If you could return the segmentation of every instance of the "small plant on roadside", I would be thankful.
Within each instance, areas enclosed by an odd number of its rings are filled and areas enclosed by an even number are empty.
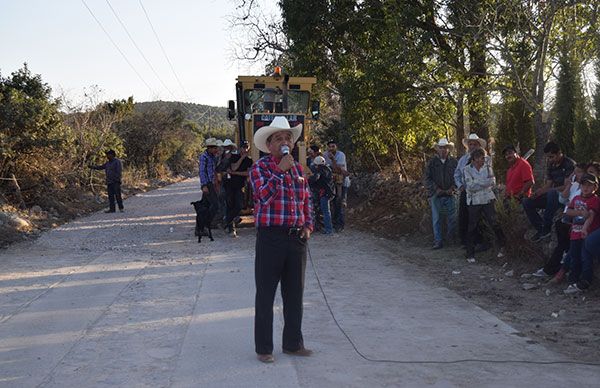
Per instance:
[[[508,199],[503,201],[497,201],[496,205],[496,209],[498,221],[506,239],[506,243],[505,247],[506,257],[515,261],[523,263],[538,263],[543,261],[543,251],[534,243],[525,237],[529,227],[529,223],[523,212],[522,208],[519,202],[513,199]]]

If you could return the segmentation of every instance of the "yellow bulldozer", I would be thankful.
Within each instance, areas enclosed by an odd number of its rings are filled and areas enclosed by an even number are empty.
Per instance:
[[[236,84],[236,101],[230,100],[228,104],[228,120],[237,120],[237,128],[235,136],[236,143],[239,144],[243,141],[248,141],[251,148],[251,156],[254,161],[258,160],[262,155],[257,148],[253,146],[253,135],[262,126],[269,125],[275,116],[285,116],[292,127],[303,123],[303,132],[292,152],[294,158],[306,167],[307,147],[311,139],[311,130],[320,113],[320,105],[318,100],[313,100],[312,91],[316,81],[316,77],[292,77],[282,73],[281,67],[275,67],[273,74],[266,76],[238,76]]]

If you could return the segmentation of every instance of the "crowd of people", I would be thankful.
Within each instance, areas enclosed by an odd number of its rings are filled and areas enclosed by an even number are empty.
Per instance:
[[[255,351],[260,362],[273,363],[273,304],[277,285],[281,283],[284,316],[283,353],[304,357],[313,353],[304,346],[302,331],[302,304],[308,239],[316,228],[326,235],[343,230],[345,223],[344,211],[350,182],[345,155],[333,140],[327,141],[327,150],[323,153],[318,145],[311,145],[307,151],[307,172],[291,153],[302,132],[302,123],[292,128],[285,117],[277,116],[269,126],[261,127],[254,135],[254,145],[265,155],[255,162],[251,159],[249,142],[236,144],[230,140],[205,139],[206,150],[199,156],[199,175],[202,193],[209,198],[211,213],[225,231],[235,237],[241,210],[251,194],[257,235],[255,250]],[[506,145],[501,151],[509,166],[506,173],[502,204],[513,202],[520,204],[534,231],[531,240],[536,242],[549,238],[554,225],[557,240],[556,247],[544,266],[531,275],[558,283],[568,278],[565,294],[578,293],[590,287],[593,279],[593,261],[600,255],[600,207],[599,188],[600,162],[577,163],[565,155],[558,144],[550,142],[543,148],[548,164],[543,184],[536,188],[532,167],[513,145]],[[442,249],[445,244],[459,243],[464,246],[468,262],[474,262],[476,253],[490,248],[481,226],[490,228],[495,236],[498,257],[503,257],[506,238],[496,216],[496,206],[500,196],[491,158],[486,152],[487,141],[472,133],[462,142],[468,151],[458,160],[451,155],[455,145],[443,137],[435,144],[436,154],[427,164],[424,178],[431,208],[434,242],[433,249]],[[113,150],[106,152],[107,162],[102,165],[89,165],[93,169],[105,169],[110,208],[106,212],[124,211],[120,190],[122,167]],[[446,237],[442,232],[442,218],[446,218]]]
[[[313,200],[313,210],[315,217],[315,227],[322,230],[323,234],[331,234],[334,232],[341,232],[345,226],[345,209],[347,205],[347,196],[350,182],[345,153],[339,150],[334,140],[327,141],[327,151],[323,153],[318,145],[312,144],[307,151],[308,154],[306,164],[311,171],[309,182]]]
[[[245,205],[252,202],[250,184],[248,177],[253,161],[249,155],[250,147],[246,140],[238,146],[229,139],[221,140],[209,137],[205,142],[206,150],[199,156],[199,177],[203,193],[208,196],[211,206],[211,212],[214,216],[213,227],[221,226],[226,232],[234,237],[237,236],[236,226],[241,222],[240,213]],[[327,150],[323,153],[320,147],[314,143],[307,150],[308,179],[312,200],[313,219],[316,219],[315,227],[324,234],[330,235],[343,230],[345,225],[345,210],[350,182],[345,153],[338,149],[335,141],[331,140],[327,142]]]
[[[530,237],[534,243],[550,238],[553,224],[557,237],[557,245],[543,267],[531,274],[536,277],[547,278],[558,284],[568,277],[568,287],[563,291],[568,294],[580,292],[590,287],[593,277],[593,261],[600,253],[600,200],[598,196],[600,164],[596,162],[577,163],[563,153],[559,145],[554,142],[547,143],[543,149],[548,164],[543,184],[533,191],[535,181],[532,167],[513,145],[506,145],[501,151],[509,166],[506,172],[504,194],[499,194],[491,157],[486,153],[487,141],[472,133],[462,142],[468,151],[458,160],[450,155],[455,145],[443,137],[435,146],[436,154],[427,164],[424,180],[428,193],[431,210],[434,241],[433,249],[440,249],[446,244],[460,243],[465,248],[467,260],[474,263],[476,252],[488,250],[490,246],[481,227],[489,227],[495,237],[498,257],[504,256],[505,236],[496,216],[496,201],[501,198],[503,205],[513,201],[520,204],[535,233]],[[446,239],[442,232],[442,220],[446,217]]]
[[[208,138],[205,142],[206,150],[199,156],[199,176],[203,195],[207,195],[211,206],[210,211],[213,216],[214,227],[222,226],[225,231],[234,237],[238,236],[236,228],[241,221],[240,213],[244,206],[249,191],[247,187],[248,183],[249,170],[253,163],[249,153],[250,147],[247,141],[242,142],[239,146],[229,139],[223,141],[213,138]]]

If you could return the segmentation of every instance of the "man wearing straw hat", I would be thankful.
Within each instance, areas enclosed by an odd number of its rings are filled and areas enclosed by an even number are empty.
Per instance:
[[[259,361],[266,363],[273,363],[273,303],[278,283],[281,282],[284,317],[283,338],[282,343],[283,353],[295,356],[310,356],[313,352],[305,348],[301,329],[303,306],[304,275],[306,263],[307,243],[313,229],[310,192],[301,166],[291,155],[295,143],[302,135],[302,124],[290,128],[288,120],[282,116],[276,116],[270,125],[258,129],[254,135],[254,144],[261,151],[268,154],[256,162],[251,168],[250,179],[253,191],[255,225],[257,229],[257,237],[255,249],[255,281],[256,287],[255,310],[255,350]]]
[[[443,247],[442,231],[441,224],[441,215],[445,212],[447,221],[447,232],[448,240],[452,241],[456,223],[456,216],[454,192],[456,187],[453,176],[457,165],[457,160],[449,155],[454,145],[445,138],[441,138],[435,146],[437,154],[434,158],[430,160],[427,166],[425,183],[429,193],[429,200],[432,211],[432,219],[434,239],[433,249],[439,249]]]
[[[215,170],[217,163],[216,156],[219,152],[219,148],[217,144],[217,140],[214,138],[209,138],[205,140],[206,151],[199,156],[199,175],[202,193],[208,197],[210,204],[210,212],[213,217],[218,212],[218,199],[216,190],[214,185],[215,179]]]

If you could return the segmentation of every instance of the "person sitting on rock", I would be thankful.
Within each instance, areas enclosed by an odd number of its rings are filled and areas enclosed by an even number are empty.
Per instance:
[[[520,202],[523,198],[527,198],[531,196],[531,189],[534,183],[534,178],[532,168],[528,161],[523,158],[522,159],[513,145],[506,145],[503,150],[502,153],[509,165],[509,167],[506,173],[506,181],[505,198],[513,198]]]
[[[564,216],[555,222],[555,228],[557,239],[557,244],[548,260],[543,267],[531,274],[535,277],[542,278],[546,278],[550,276],[555,276],[551,281],[554,283],[560,283],[564,278],[568,265],[568,253],[570,245],[570,232],[572,219],[566,215],[568,209],[568,205],[575,197],[581,193],[580,186],[581,177],[585,174],[587,165],[581,163],[576,165],[575,169],[569,178],[562,193],[560,195],[566,199],[566,204],[564,210]]]
[[[565,294],[577,293],[589,288],[593,278],[593,253],[588,250],[585,255],[581,255],[586,241],[596,230],[600,229],[600,199],[596,194],[598,187],[598,178],[594,175],[585,173],[581,179],[581,194],[576,196],[569,204],[566,214],[571,217],[573,217],[570,237],[571,239],[569,251],[570,263],[569,284],[568,288],[564,290]]]
[[[564,188],[566,180],[573,171],[576,163],[571,159],[564,155],[559,145],[553,142],[548,142],[544,148],[544,152],[549,163],[547,173],[547,177],[543,186],[535,190],[531,198],[524,199],[522,203],[525,212],[531,224],[538,232],[530,239],[535,242],[539,241],[550,236],[552,223],[554,215],[560,206],[559,199],[559,194]],[[543,209],[543,219],[538,213],[538,209]]]

